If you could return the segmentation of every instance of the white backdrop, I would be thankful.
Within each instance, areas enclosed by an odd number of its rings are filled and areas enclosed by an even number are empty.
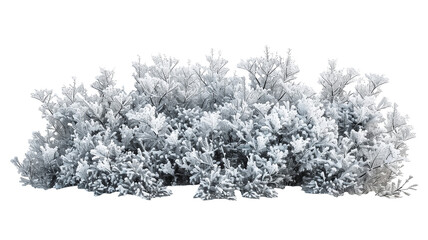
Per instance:
[[[385,239],[426,239],[427,191],[425,142],[428,134],[426,121],[428,36],[426,31],[428,18],[424,1],[229,1],[66,1],[16,1],[0,1],[0,37],[1,123],[0,200],[0,239],[27,239],[126,238],[178,238],[195,239],[234,238],[239,239],[268,238],[283,239],[287,238],[370,239],[377,237]],[[38,103],[29,97],[32,90],[44,88],[60,90],[61,86],[70,83],[72,75],[88,87],[101,68],[114,69],[117,82],[129,90],[133,84],[131,63],[137,59],[137,55],[148,61],[151,55],[162,53],[176,57],[182,61],[202,61],[211,48],[222,51],[232,69],[242,59],[261,55],[266,45],[284,55],[290,47],[301,70],[297,79],[317,89],[318,74],[326,68],[328,59],[337,59],[340,67],[354,67],[362,73],[379,73],[387,76],[391,81],[384,89],[384,95],[399,105],[401,111],[409,115],[417,136],[410,144],[409,161],[404,172],[413,175],[420,188],[412,196],[394,200],[375,197],[371,195],[335,197],[305,194],[298,189],[286,189],[275,199],[202,202],[198,199],[191,199],[196,187],[174,188],[172,197],[147,201],[130,196],[117,199],[116,195],[93,197],[91,193],[73,188],[47,191],[20,186],[18,173],[9,160],[15,156],[22,158],[28,147],[28,141],[33,131],[43,129],[45,125],[38,111]]]

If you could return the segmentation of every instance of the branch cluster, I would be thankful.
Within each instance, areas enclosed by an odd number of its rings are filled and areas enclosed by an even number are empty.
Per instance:
[[[318,94],[303,84],[295,82],[299,70],[289,51],[285,57],[272,54],[267,47],[264,56],[244,60],[237,66],[248,73],[248,78],[230,74],[227,60],[212,51],[205,65],[195,64],[180,65],[178,60],[160,55],[153,57],[153,64],[147,65],[139,60],[133,63],[135,90],[129,92],[117,87],[113,71],[103,70],[91,86],[97,92],[90,95],[83,85],[78,85],[75,80],[58,95],[49,90],[38,90],[31,96],[41,102],[42,116],[48,121],[45,134],[35,132],[30,142],[30,148],[22,162],[16,158],[12,160],[21,174],[23,183],[42,188],[77,186],[98,194],[117,192],[148,198],[171,195],[166,186],[196,184],[200,186],[195,196],[204,199],[235,199],[235,191],[239,190],[244,198],[277,197],[275,189],[287,186],[301,186],[304,191],[311,193],[326,193],[338,196],[345,193],[362,194],[372,191],[381,196],[396,197],[416,187],[400,180],[402,167],[407,155],[407,142],[414,134],[405,117],[398,112],[397,105],[392,105],[384,98],[379,99],[380,87],[389,80],[380,75],[368,74],[362,77],[353,69],[339,70],[335,61],[330,61],[328,70],[320,75],[322,91]],[[354,90],[349,90],[351,83],[356,83]]]

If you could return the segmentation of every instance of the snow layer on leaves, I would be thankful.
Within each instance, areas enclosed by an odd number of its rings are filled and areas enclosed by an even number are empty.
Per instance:
[[[165,186],[172,185],[200,184],[195,197],[206,199],[224,198],[235,199],[234,190],[240,191],[245,198],[277,197],[274,187],[299,186],[308,193],[325,193],[337,196],[347,193],[360,194],[372,191],[381,196],[395,197],[414,189],[415,185],[407,186],[408,180],[403,182],[399,179],[403,162],[407,160],[407,141],[414,137],[413,129],[407,122],[407,117],[399,113],[397,105],[389,103],[386,98],[380,98],[382,85],[389,81],[385,76],[374,74],[361,75],[351,68],[341,70],[335,61],[330,61],[328,70],[320,74],[321,92],[317,94],[307,86],[296,81],[299,70],[290,53],[283,57],[266,49],[263,56],[244,60],[237,66],[247,72],[247,76],[231,75],[227,60],[213,51],[206,57],[207,63],[180,65],[179,60],[161,55],[153,57],[153,64],[134,62],[135,91],[129,93],[115,86],[114,72],[102,69],[92,86],[97,92],[93,95],[75,81],[62,89],[62,95],[55,95],[51,90],[36,90],[32,97],[41,102],[41,111],[48,124],[45,134],[35,133],[30,141],[30,148],[22,162],[15,157],[12,161],[21,174],[23,183],[42,188],[77,186],[99,194],[117,192],[121,195],[132,194],[148,199],[172,194]],[[356,82],[355,89],[349,89]]]

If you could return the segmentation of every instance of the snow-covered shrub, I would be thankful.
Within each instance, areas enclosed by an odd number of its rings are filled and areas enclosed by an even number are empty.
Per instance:
[[[398,112],[396,104],[392,105],[384,98],[377,100],[381,90],[381,86],[387,83],[388,79],[383,76],[375,74],[368,74],[360,78],[353,91],[345,92],[345,87],[354,81],[359,76],[354,69],[348,69],[345,74],[343,70],[337,70],[336,62],[330,61],[329,71],[321,74],[320,82],[323,87],[321,99],[326,109],[326,116],[334,119],[339,129],[337,149],[332,159],[337,159],[340,164],[344,168],[336,173],[336,183],[329,188],[333,191],[339,191],[335,194],[346,192],[361,194],[373,191],[379,195],[389,196],[398,195],[392,192],[397,190],[393,181],[402,174],[400,169],[407,156],[407,148],[406,141],[414,137],[411,126],[407,124],[407,120]],[[405,193],[406,187],[400,187],[398,191],[402,190]],[[408,188],[413,189],[415,184]],[[387,111],[385,119],[384,111]]]
[[[252,198],[260,198],[260,196],[269,197],[276,197],[277,194],[270,185],[268,187],[268,183],[272,182],[271,172],[268,172],[263,164],[267,163],[266,159],[259,159],[261,163],[260,167],[258,167],[256,161],[252,158],[255,158],[255,155],[251,155],[248,162],[246,167],[244,168],[240,166],[238,169],[237,185],[238,185],[243,197]]]
[[[235,192],[236,187],[234,183],[233,174],[226,174],[223,172],[228,172],[228,170],[221,170],[218,165],[215,165],[213,169],[210,171],[209,175],[201,179],[199,187],[197,192],[194,197],[197,198],[201,198],[205,200],[216,199],[225,199],[234,200],[236,199]]]
[[[389,81],[381,75],[369,74],[362,77],[353,69],[340,70],[335,61],[329,61],[329,69],[320,75],[321,92],[317,94],[307,86],[296,81],[299,70],[289,51],[284,58],[266,48],[264,56],[241,61],[238,67],[248,73],[248,78],[231,74],[227,60],[213,51],[206,58],[207,64],[194,64],[180,65],[177,59],[161,55],[153,57],[153,65],[147,65],[139,60],[133,63],[136,90],[129,92],[115,86],[114,72],[101,69],[101,73],[91,85],[94,94],[75,81],[58,95],[49,90],[38,90],[31,96],[41,102],[42,117],[48,121],[45,134],[35,132],[30,142],[30,148],[22,162],[15,157],[12,161],[18,168],[23,183],[42,188],[77,186],[99,194],[117,192],[121,195],[130,194],[148,199],[172,194],[166,186],[196,184],[200,185],[195,197],[206,199],[235,199],[235,191],[240,191],[245,198],[277,197],[275,189],[290,186],[301,186],[304,191],[311,193],[326,193],[338,196],[345,193],[361,194],[373,191],[379,196],[395,197],[414,189],[415,185],[408,186],[409,178],[404,182],[399,179],[407,154],[406,141],[414,137],[411,126],[407,125],[407,118],[399,113],[397,106],[380,97],[381,86]]]

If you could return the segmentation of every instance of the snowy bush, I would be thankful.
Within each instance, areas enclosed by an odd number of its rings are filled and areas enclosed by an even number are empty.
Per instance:
[[[247,78],[229,74],[228,61],[213,51],[207,57],[207,64],[181,65],[177,59],[160,56],[153,57],[153,65],[134,61],[135,90],[129,92],[117,87],[113,72],[103,69],[91,87],[96,91],[92,93],[75,81],[58,95],[49,90],[38,90],[31,96],[41,102],[42,117],[47,121],[46,133],[35,132],[30,142],[30,148],[22,162],[15,158],[11,161],[18,167],[22,182],[39,188],[59,188],[74,186],[99,194],[117,192],[121,195],[130,194],[148,199],[172,194],[166,186],[196,184],[200,185],[195,197],[206,199],[236,199],[235,190],[240,191],[244,198],[277,197],[275,189],[290,186],[301,186],[307,193],[326,193],[338,196],[345,193],[361,194],[373,191],[379,196],[395,197],[414,189],[416,185],[409,185],[410,176],[403,183],[401,169],[407,158],[407,141],[415,136],[407,122],[407,118],[399,113],[397,106],[380,97],[381,86],[389,81],[382,75],[370,74],[361,77],[354,69],[338,69],[335,61],[330,61],[328,70],[320,75],[321,90],[319,94],[296,80],[299,69],[289,53],[284,57],[271,53],[267,47],[263,56],[242,61],[237,67],[249,73]]]

